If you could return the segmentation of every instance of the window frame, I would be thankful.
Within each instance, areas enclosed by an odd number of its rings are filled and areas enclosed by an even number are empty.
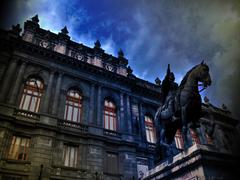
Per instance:
[[[177,129],[177,130],[174,137],[175,143],[177,149],[184,149],[184,142],[183,135],[181,129]]]
[[[33,78],[28,78],[28,79],[24,84],[23,91],[21,95],[20,101],[19,108],[20,109],[33,112],[36,113],[38,113],[40,108],[40,104],[42,99],[44,88],[44,84],[42,80],[38,78],[32,77]],[[34,84],[31,83],[33,82]],[[26,106],[28,107],[25,107]]]
[[[81,91],[76,89],[71,89],[67,91],[65,103],[64,116],[64,120],[75,123],[81,123],[82,121],[82,115],[83,109],[82,111],[83,105],[82,106],[83,97]],[[77,93],[79,97],[79,98],[71,96],[70,93]],[[77,117],[75,120],[74,115],[76,111]],[[68,117],[69,113],[71,113],[70,118]],[[71,111],[70,109],[71,106]]]
[[[147,142],[152,143],[156,144],[155,143],[157,142],[156,131],[154,124],[153,119],[150,115],[144,115],[144,120],[145,128],[146,138]]]
[[[11,141],[11,142],[7,156],[7,159],[11,159],[23,161],[27,161],[29,160],[30,146],[30,140],[31,140],[30,138],[21,136],[13,135]],[[20,145],[22,144],[23,140],[25,140],[24,146]],[[19,144],[15,144],[17,143],[17,139],[19,139]],[[23,154],[21,148],[23,147]],[[18,157],[22,154],[21,158]]]
[[[103,118],[103,127],[106,129],[113,131],[117,131],[118,127],[117,122],[117,112],[116,103],[115,105],[114,101],[107,99],[104,100]],[[111,125],[112,123],[112,127],[111,129]],[[106,105],[107,103],[108,105],[108,106]],[[110,105],[111,103],[111,107]]]
[[[79,146],[75,145],[64,144],[63,153],[62,159],[63,161],[63,166],[67,167],[76,168],[78,167],[79,151]],[[72,151],[73,149],[73,153],[72,155]],[[72,156],[73,154],[73,158]],[[72,159],[72,163],[71,161]]]

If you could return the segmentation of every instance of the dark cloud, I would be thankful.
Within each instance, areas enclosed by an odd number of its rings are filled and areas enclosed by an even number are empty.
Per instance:
[[[239,2],[235,1],[192,1],[188,0],[182,1],[168,1],[142,1],[138,8],[133,16],[137,23],[137,29],[133,34],[132,38],[128,39],[126,42],[130,63],[134,66],[135,71],[139,76],[153,81],[157,75],[163,78],[166,70],[167,64],[171,64],[173,70],[177,76],[178,83],[182,79],[183,75],[193,66],[200,63],[203,58],[210,67],[213,83],[202,95],[207,95],[212,103],[219,106],[223,103],[227,105],[234,115],[240,117],[238,108],[240,105],[240,97],[238,93],[240,92],[239,82],[240,54],[240,13]]]
[[[207,95],[212,103],[219,106],[224,102],[232,112],[240,118],[240,112],[238,108],[240,105],[240,86],[238,78],[240,77],[240,12],[240,1],[236,0],[220,1],[222,0],[213,0],[209,1],[205,0],[198,1],[190,0],[163,0],[159,1],[155,0],[123,1],[124,0],[109,1],[105,0],[100,2],[96,0],[89,1],[79,0],[66,1],[62,0],[55,1],[47,0],[30,0],[20,1],[16,0],[7,3],[8,9],[4,11],[4,28],[20,22],[23,26],[23,22],[38,13],[41,27],[45,28],[57,33],[65,25],[67,25],[71,37],[74,41],[81,42],[92,47],[95,40],[100,39],[103,48],[109,53],[116,55],[119,48],[123,49],[136,75],[152,82],[158,76],[162,79],[165,74],[167,64],[171,64],[172,69],[175,73],[177,81],[180,82],[185,73],[193,66],[205,59],[210,68],[213,84],[202,95]]]

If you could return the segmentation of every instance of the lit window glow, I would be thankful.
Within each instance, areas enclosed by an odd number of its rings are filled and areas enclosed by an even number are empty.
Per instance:
[[[156,143],[156,138],[155,129],[154,127],[152,118],[148,117],[150,116],[145,116],[145,121],[146,137],[148,142],[152,143]]]
[[[14,136],[13,137],[10,149],[8,154],[8,158],[10,159],[21,160],[28,160],[29,148],[30,139],[28,138],[26,138]]]
[[[69,121],[76,122],[80,122],[81,120],[82,101],[82,97],[79,91],[73,90],[69,90],[67,94],[65,108],[65,112],[64,119]]]
[[[108,100],[105,100],[104,103],[104,128],[107,129],[115,131],[117,130],[116,117],[116,107],[114,103]]]
[[[43,84],[40,80],[33,78],[31,78],[26,82],[24,86],[24,90],[22,95],[20,104],[19,108],[25,110],[31,111],[33,112],[37,112],[39,111],[40,103],[43,91]]]

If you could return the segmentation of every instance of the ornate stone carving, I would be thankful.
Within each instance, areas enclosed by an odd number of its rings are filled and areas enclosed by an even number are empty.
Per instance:
[[[19,35],[22,30],[20,27],[20,24],[16,24],[18,25],[12,25],[12,30],[11,30],[14,34]]]
[[[69,33],[66,26],[65,25],[63,29],[61,29],[61,33],[67,35]]]
[[[157,85],[161,85],[161,80],[157,77],[155,80],[155,82]]]
[[[93,44],[95,45],[94,48],[101,48],[101,44],[99,40],[98,40]]]
[[[31,18],[33,20],[31,21],[38,24],[39,23],[38,14],[35,15],[35,16]]]
[[[116,69],[113,65],[109,64],[105,64],[105,69],[112,72],[115,72]]]
[[[48,41],[44,40],[43,40],[41,41],[40,41],[39,45],[42,47],[49,49],[50,47],[50,43]]]

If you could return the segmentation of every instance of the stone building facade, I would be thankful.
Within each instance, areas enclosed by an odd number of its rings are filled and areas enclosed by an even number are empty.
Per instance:
[[[19,25],[13,26],[11,30],[0,30],[0,37],[0,65],[0,117],[1,121],[0,128],[0,179],[16,180],[35,179],[135,179],[141,178],[150,169],[154,168],[154,162],[156,158],[155,149],[159,131],[158,122],[154,122],[154,115],[159,105],[159,99],[161,95],[161,86],[138,78],[132,73],[132,69],[128,65],[128,61],[120,49],[117,57],[105,53],[99,41],[96,41],[94,48],[90,48],[78,43],[71,41],[66,26],[57,35],[39,27],[39,20],[36,16],[25,22],[23,34]],[[239,134],[235,127],[239,123],[223,110],[218,108],[214,110],[205,105],[217,121],[217,126],[212,138],[207,137],[205,131],[211,120],[207,119],[202,119],[204,126],[197,132],[192,132],[189,137],[193,144],[203,144],[213,146],[221,150],[225,149],[231,151],[235,145],[233,139],[239,139]],[[174,146],[181,150],[181,133],[176,134]],[[164,154],[159,159],[165,159]]]
[[[65,26],[58,35],[40,28],[38,22],[38,17],[36,16],[25,22],[23,34],[19,35],[20,30],[18,26],[14,26],[10,31],[1,31],[1,68],[0,72],[1,82],[1,167],[1,173],[2,179],[35,179],[40,176],[44,179],[82,179],[127,179],[136,178],[137,172],[137,162],[143,160],[149,167],[153,166],[154,156],[154,143],[147,142],[145,131],[144,116],[146,115],[152,119],[158,106],[159,86],[137,78],[132,74],[132,70],[127,66],[128,62],[121,50],[116,58],[104,52],[99,41],[96,42],[94,48],[90,48],[70,40]]]

